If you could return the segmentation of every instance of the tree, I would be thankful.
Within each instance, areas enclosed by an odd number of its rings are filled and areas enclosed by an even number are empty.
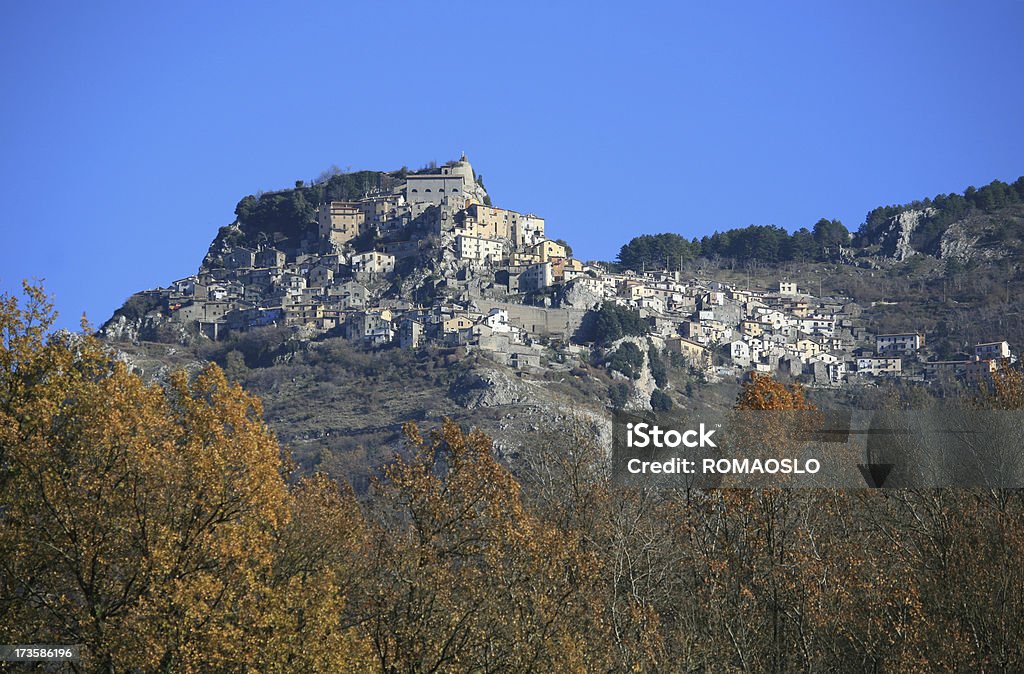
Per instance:
[[[651,269],[677,268],[679,264],[694,258],[694,245],[681,236],[673,233],[664,233],[653,235],[643,235],[634,238],[620,249],[618,256],[618,263],[629,269],[638,270],[642,268]]]
[[[811,232],[806,228],[802,228],[793,233],[789,240],[783,258],[800,262],[809,261],[815,259],[817,246],[814,238]]]
[[[649,367],[652,375],[658,388],[665,388],[668,384],[668,373],[667,368],[664,362],[661,358],[653,342],[649,341],[647,354]]]
[[[984,409],[1007,410],[1015,410],[1024,409],[1024,372],[1018,367],[1012,367],[1004,362],[992,375],[991,385],[981,387],[975,403]]]
[[[779,382],[769,375],[751,372],[749,380],[743,383],[734,408],[740,410],[816,410],[815,406],[806,400],[803,387],[797,383],[786,385]]]
[[[640,375],[644,360],[643,353],[637,345],[631,342],[623,342],[607,359],[608,368],[613,371],[617,371],[632,379],[637,379]]]
[[[166,387],[146,383],[114,360],[104,346],[88,334],[46,333],[53,321],[52,307],[39,287],[25,286],[26,306],[6,295],[0,297],[0,504],[0,639],[7,643],[83,643],[86,668],[92,671],[141,670],[208,671],[280,668],[300,649],[307,662],[357,661],[362,637],[344,627],[335,609],[344,601],[328,576],[316,576],[307,585],[313,596],[281,595],[277,590],[303,582],[278,564],[284,550],[279,544],[296,506],[285,482],[279,446],[263,420],[259,401],[229,382],[215,364],[191,379],[183,372],[173,373]],[[308,616],[311,634],[331,632],[332,639],[295,645],[266,638],[267,625],[301,605],[318,605],[325,610]]]
[[[627,383],[618,383],[610,385],[608,392],[610,403],[613,409],[623,409],[628,401],[629,395],[631,388]]]
[[[247,195],[238,202],[234,211],[237,219],[241,223],[247,223],[253,212],[255,211],[258,201],[257,197],[251,195]]]
[[[602,346],[608,346],[624,336],[642,336],[647,334],[647,325],[636,311],[619,305],[613,302],[604,302],[598,310],[589,312],[582,332],[590,339]]]
[[[738,446],[746,448],[762,448],[762,453],[768,455],[782,451],[791,451],[801,445],[806,434],[814,429],[814,425],[818,420],[818,415],[788,414],[784,412],[807,412],[816,411],[816,406],[806,400],[803,387],[797,383],[787,385],[779,382],[769,375],[751,371],[748,381],[743,383],[734,406],[733,436]]]
[[[831,247],[839,245],[845,246],[850,244],[850,235],[848,229],[837,219],[830,220],[822,218],[814,226],[812,232],[815,243],[820,247]]]
[[[659,388],[653,391],[651,397],[651,406],[654,411],[667,411],[672,409],[673,405],[671,397]]]
[[[380,671],[438,671],[451,669],[481,671],[580,671],[601,666],[589,650],[601,639],[577,639],[583,633],[607,636],[607,630],[593,617],[597,609],[587,593],[597,573],[593,557],[581,551],[574,536],[541,521],[525,509],[514,477],[493,458],[490,438],[478,431],[465,433],[449,419],[440,430],[424,438],[414,424],[404,427],[412,456],[396,456],[374,488],[382,513],[376,550],[374,616],[368,626]]]
[[[772,225],[752,225],[745,228],[728,230],[724,232],[716,232],[712,235],[701,240],[700,250],[703,257],[712,258],[716,256],[728,258],[740,263],[752,262],[769,264],[784,260],[789,244],[789,235],[783,228]]]

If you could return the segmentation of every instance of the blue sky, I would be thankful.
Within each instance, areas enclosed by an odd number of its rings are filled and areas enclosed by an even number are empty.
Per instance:
[[[854,230],[870,208],[1024,175],[1023,1],[967,2],[898,0],[882,2],[583,3],[551,2],[319,3],[3,3],[0,7],[0,193],[3,203],[0,290],[13,291],[24,277],[43,277],[57,302],[62,326],[76,326],[82,312],[100,324],[130,293],[194,273],[218,227],[229,222],[240,197],[314,177],[331,165],[387,170],[453,158],[465,150],[498,205],[544,215],[551,235],[568,239],[582,258],[611,259],[634,234],[672,231],[691,236],[747,224],[774,224],[793,229],[836,216]]]

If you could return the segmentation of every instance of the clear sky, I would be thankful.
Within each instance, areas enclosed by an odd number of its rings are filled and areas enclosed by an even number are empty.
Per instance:
[[[218,227],[228,223],[241,196],[311,179],[330,166],[387,170],[456,158],[463,149],[484,178],[496,205],[546,216],[550,235],[567,239],[584,259],[611,259],[634,234],[673,231],[692,236],[748,224],[777,224],[790,230],[835,216],[855,230],[869,209],[1024,175],[1024,1],[704,2],[432,2],[175,3],[3,2],[0,6],[0,185],[3,243],[0,255],[0,290],[13,291],[24,277],[43,277],[57,301],[62,326],[75,326],[83,310],[98,325],[133,291],[162,285],[195,272]]]

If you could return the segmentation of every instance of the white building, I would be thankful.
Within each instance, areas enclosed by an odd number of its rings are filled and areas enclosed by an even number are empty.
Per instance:
[[[508,333],[513,331],[513,327],[509,322],[509,315],[507,310],[496,307],[491,309],[482,322],[489,327],[492,331],[502,333]]]
[[[530,247],[535,245],[545,238],[545,220],[533,214],[520,215],[520,216],[513,229],[513,236],[516,247],[520,249]]]
[[[888,352],[913,352],[918,350],[924,346],[925,339],[923,335],[916,333],[898,334],[878,335],[876,338],[876,349],[879,353]]]
[[[902,362],[901,358],[895,357],[863,357],[857,359],[857,373],[867,375],[874,376],[888,374],[899,374],[902,370]]]
[[[394,271],[395,267],[395,256],[385,253],[377,251],[369,251],[369,252],[354,254],[351,259],[351,266],[353,271],[358,273],[362,272],[369,273],[390,273]]]
[[[729,343],[730,357],[735,364],[742,366],[749,366],[751,354],[749,344],[742,340],[735,340]]]
[[[835,329],[835,319],[828,317],[818,315],[807,318],[799,319],[799,326],[800,330],[808,334],[819,336],[833,336]]]
[[[1010,347],[1007,341],[994,342],[975,345],[975,357],[980,360],[997,359],[1005,359],[1011,357]]]
[[[459,258],[493,263],[501,260],[504,256],[504,246],[501,240],[459,234],[456,238],[456,247]]]

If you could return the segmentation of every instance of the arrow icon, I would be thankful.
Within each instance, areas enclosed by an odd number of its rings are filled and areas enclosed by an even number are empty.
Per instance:
[[[881,488],[895,464],[876,464],[870,463],[868,464],[858,464],[858,467],[863,477],[869,488]]]

